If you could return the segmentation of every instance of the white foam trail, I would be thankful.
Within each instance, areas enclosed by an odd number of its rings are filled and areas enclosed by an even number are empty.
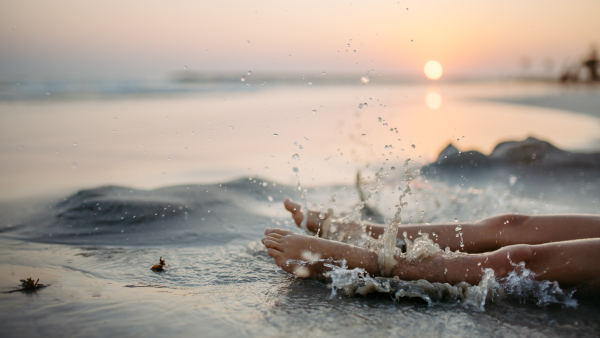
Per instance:
[[[578,301],[572,298],[575,291],[567,292],[563,291],[556,282],[534,280],[535,274],[530,270],[525,268],[524,262],[515,265],[515,271],[512,271],[506,278],[496,278],[494,270],[485,269],[479,285],[473,285],[463,282],[453,285],[446,283],[431,283],[425,280],[409,281],[402,280],[397,277],[371,277],[364,269],[358,268],[350,270],[345,266],[327,265],[333,270],[327,273],[331,280],[332,297],[340,291],[347,295],[359,294],[364,295],[377,292],[393,294],[395,299],[406,298],[421,298],[431,306],[442,303],[447,304],[458,303],[468,308],[484,312],[486,301],[491,300],[509,298],[515,298],[523,303],[531,299],[539,306],[545,306],[551,304],[560,304],[570,307],[577,307]]]

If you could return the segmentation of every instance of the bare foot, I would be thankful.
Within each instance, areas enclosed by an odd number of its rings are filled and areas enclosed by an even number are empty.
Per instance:
[[[325,221],[330,216],[328,212],[309,211],[308,213],[307,228],[311,231],[315,233],[319,232],[319,236],[324,236],[320,231],[322,225]],[[300,227],[304,217],[302,210],[301,211],[302,206],[288,198],[284,199],[284,205],[286,209],[291,212],[294,220],[298,227]],[[320,217],[321,213],[323,215]]]
[[[262,243],[267,247],[268,254],[275,259],[275,263],[285,271],[294,274],[299,277],[304,278],[319,276],[325,271],[325,267],[323,263],[316,260],[332,258],[334,260],[340,260],[345,259],[349,268],[353,268],[358,267],[363,268],[373,275],[379,274],[378,261],[377,254],[372,251],[343,243],[327,240],[305,235],[301,235],[288,230],[266,228],[265,235],[262,239]],[[304,261],[302,264],[292,261]]]
[[[320,237],[325,237],[321,228],[327,219],[332,216],[327,212],[321,212],[309,210],[307,224],[307,228],[314,233],[318,233]],[[287,198],[284,201],[285,208],[292,213],[293,218],[298,227],[301,227],[301,225],[304,215],[301,209],[301,205]],[[373,238],[377,239],[384,232],[384,228],[382,225],[372,224],[364,222],[366,225],[366,230]],[[334,222],[328,231],[333,232],[338,232],[344,228],[356,226],[358,225],[355,223],[342,223]]]

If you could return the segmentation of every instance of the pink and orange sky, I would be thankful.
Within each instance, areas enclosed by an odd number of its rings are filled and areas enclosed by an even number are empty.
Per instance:
[[[370,0],[330,1],[238,1],[166,1],[162,0],[100,1],[58,0],[51,1],[5,0],[0,3],[0,79],[27,77],[66,77],[70,78],[160,76],[184,69],[202,72],[252,72],[363,73],[370,70],[388,75],[422,76],[423,63],[434,58],[444,66],[444,77],[517,75],[524,72],[520,61],[524,56],[531,60],[530,73],[545,71],[544,62],[557,73],[567,61],[576,62],[587,54],[592,43],[600,44],[600,0],[514,0],[492,1],[471,0],[375,1]]]

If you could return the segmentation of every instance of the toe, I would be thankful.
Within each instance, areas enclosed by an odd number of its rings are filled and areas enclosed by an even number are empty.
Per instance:
[[[289,198],[286,198],[284,201],[284,205],[286,209],[287,210],[293,213],[295,213],[301,210],[301,205],[295,202]]]
[[[290,230],[280,229],[271,229],[273,230],[269,233],[272,234],[277,234],[283,236],[289,235],[292,234],[296,234],[296,233]]]
[[[270,249],[274,249],[279,251],[283,251],[284,247],[281,243],[271,238],[267,238],[263,240],[263,244],[266,245],[264,246]]]
[[[282,254],[283,253],[277,250],[272,248],[268,248],[267,251],[268,255],[276,259],[276,260],[280,258],[281,258]]]
[[[274,239],[279,239],[285,236],[278,233],[270,233],[268,234],[267,234],[263,237],[268,237]]]

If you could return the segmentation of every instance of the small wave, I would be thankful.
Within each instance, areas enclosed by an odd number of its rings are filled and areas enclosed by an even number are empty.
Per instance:
[[[348,269],[344,262],[341,266],[334,264],[327,264],[332,270],[327,274],[331,280],[332,297],[340,291],[348,296],[359,294],[364,296],[370,293],[388,293],[393,295],[396,300],[403,298],[419,298],[427,302],[430,307],[439,304],[460,304],[466,307],[480,311],[484,311],[486,302],[490,300],[509,298],[516,298],[522,303],[532,299],[539,307],[554,304],[561,304],[568,307],[577,307],[578,301],[572,298],[575,291],[567,292],[563,291],[556,282],[534,280],[535,274],[530,270],[525,268],[523,263],[518,264],[518,268],[511,272],[508,277],[497,279],[493,269],[485,269],[479,285],[471,285],[465,282],[454,285],[446,283],[432,283],[425,280],[405,281],[396,276],[392,278],[384,277],[372,277],[362,268]]]

